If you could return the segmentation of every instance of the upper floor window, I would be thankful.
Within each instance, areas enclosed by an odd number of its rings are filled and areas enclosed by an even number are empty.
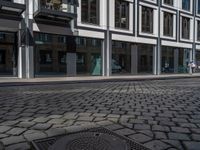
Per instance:
[[[163,21],[164,27],[164,35],[167,36],[173,36],[173,14],[166,12],[164,12],[164,23]]]
[[[182,17],[182,38],[185,39],[189,39],[190,37],[190,18],[184,17]]]
[[[0,32],[0,40],[4,40],[5,38],[5,34]]]
[[[200,21],[198,21],[197,24],[197,40],[200,41]]]
[[[35,35],[35,41],[42,42],[52,42],[53,41],[52,36],[53,35],[43,33],[39,33]]]
[[[115,3],[115,27],[119,28],[128,29],[129,27],[129,2],[121,0],[116,0]]]
[[[200,0],[198,0],[197,3],[197,13],[200,14]]]
[[[142,6],[142,32],[149,33],[153,33],[153,11],[155,11],[151,8]]]
[[[173,0],[164,0],[164,4],[166,4],[172,6],[173,6]]]
[[[81,18],[82,22],[87,23],[95,24],[99,24],[99,0],[81,0]]]
[[[190,11],[190,0],[182,0],[182,9],[188,11]]]

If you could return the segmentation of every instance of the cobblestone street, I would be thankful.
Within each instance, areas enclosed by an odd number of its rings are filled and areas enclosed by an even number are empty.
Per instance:
[[[92,83],[73,83],[33,85],[9,86],[0,86],[0,142],[9,150],[13,149],[26,150],[30,149],[29,142],[33,140],[58,135],[64,134],[87,127],[102,126],[114,131],[119,134],[126,136],[154,150],[200,150],[200,78],[189,79],[138,81],[102,82]]]

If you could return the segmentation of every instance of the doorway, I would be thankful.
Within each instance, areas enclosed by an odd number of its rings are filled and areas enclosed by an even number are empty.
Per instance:
[[[12,76],[16,77],[17,75],[17,44],[16,33],[10,32],[1,32],[0,30],[0,76]]]

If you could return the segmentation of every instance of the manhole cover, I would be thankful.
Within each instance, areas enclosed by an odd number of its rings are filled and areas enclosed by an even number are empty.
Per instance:
[[[35,150],[148,150],[150,149],[146,148],[140,144],[123,136],[117,134],[107,129],[103,128],[92,128],[94,129],[90,129],[66,135],[49,138],[38,140],[33,141],[32,143],[34,147]]]
[[[77,133],[70,136],[66,136],[58,140],[53,146],[48,149],[50,150],[90,150],[127,150],[127,146],[126,141],[122,140],[119,138],[108,134],[95,132],[87,132],[83,133]]]

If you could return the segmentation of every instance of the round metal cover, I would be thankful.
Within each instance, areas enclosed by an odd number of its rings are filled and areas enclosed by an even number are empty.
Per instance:
[[[78,133],[66,136],[58,140],[54,145],[49,148],[49,150],[127,150],[127,145],[125,141],[117,137],[105,133],[91,132],[86,132],[84,133]]]

